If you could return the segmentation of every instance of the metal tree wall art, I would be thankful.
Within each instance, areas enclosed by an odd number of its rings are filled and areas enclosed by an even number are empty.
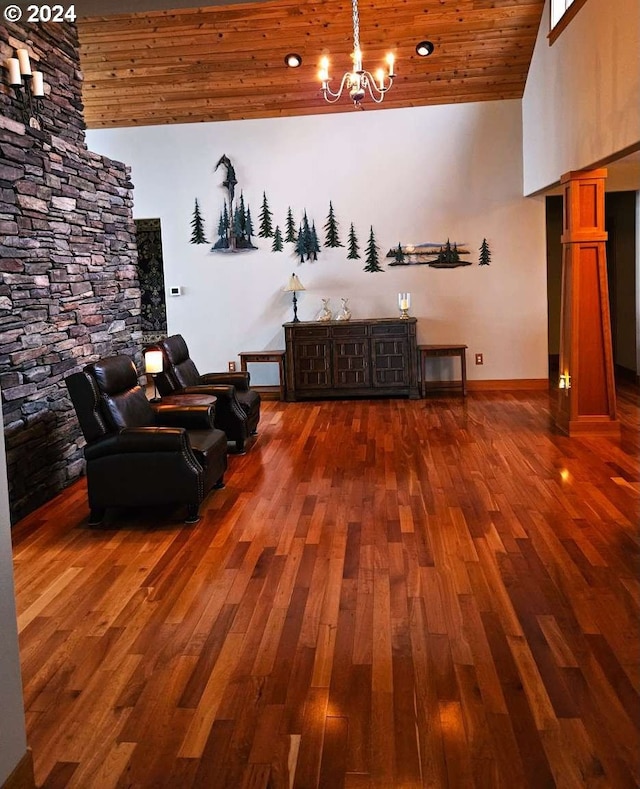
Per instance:
[[[300,263],[311,260],[316,261],[318,253],[321,248],[318,239],[314,221],[310,225],[306,211],[305,212],[297,236],[295,247],[295,252],[300,258]]]
[[[222,165],[227,173],[222,183],[229,193],[228,201],[225,201],[218,223],[218,232],[219,238],[212,248],[213,251],[232,252],[243,250],[254,250],[258,248],[253,245],[251,239],[253,228],[249,207],[245,205],[242,193],[238,205],[235,205],[235,189],[237,182],[235,170],[229,158],[224,154],[216,164],[215,171]]]
[[[381,272],[385,270],[380,266],[378,254],[379,249],[375,242],[375,238],[372,225],[371,227],[369,239],[366,250],[366,266],[364,267],[364,271],[371,272]]]
[[[406,263],[405,255],[402,248],[401,244],[399,243],[393,254],[394,263],[389,265],[405,265]]]
[[[388,265],[393,266],[428,265],[434,268],[452,268],[472,265],[471,261],[464,260],[462,256],[471,254],[464,244],[452,242],[448,238],[445,243],[428,242],[417,245],[406,245],[398,244],[398,247],[390,249],[386,254],[386,258],[394,258]]]
[[[295,244],[297,239],[296,228],[292,210],[289,206],[287,214],[285,228],[285,236],[284,241]]]
[[[480,250],[479,265],[489,265],[491,258],[491,254],[488,243],[486,238],[484,238],[481,245]]]
[[[204,222],[200,212],[198,200],[196,197],[192,221],[191,222],[192,232],[189,244],[204,244],[208,242],[205,236],[204,227]]]
[[[348,237],[348,252],[347,259],[351,260],[356,259],[360,259],[359,247],[353,223],[351,223],[349,232]]]
[[[279,252],[283,251],[283,241],[280,229],[278,225],[276,225],[274,233],[271,251],[275,252]]]
[[[324,227],[325,233],[325,246],[329,248],[335,248],[344,246],[339,240],[338,229],[338,224],[334,214],[332,203],[330,200],[329,207],[329,212],[326,223]]]
[[[260,222],[258,235],[262,238],[269,238],[273,237],[272,211],[270,211],[265,191],[263,194],[263,199],[261,211],[259,217],[259,222]]]

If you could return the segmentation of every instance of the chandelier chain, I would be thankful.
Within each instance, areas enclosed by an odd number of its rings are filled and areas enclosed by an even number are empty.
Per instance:
[[[360,50],[359,29],[359,14],[358,9],[357,0],[352,0],[353,18],[353,28],[354,48],[354,52],[358,52]]]

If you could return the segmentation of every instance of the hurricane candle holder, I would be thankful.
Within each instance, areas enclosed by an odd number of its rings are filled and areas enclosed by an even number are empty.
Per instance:
[[[403,292],[398,294],[398,304],[400,311],[400,318],[405,319],[409,318],[409,310],[410,306],[411,294],[407,292]]]

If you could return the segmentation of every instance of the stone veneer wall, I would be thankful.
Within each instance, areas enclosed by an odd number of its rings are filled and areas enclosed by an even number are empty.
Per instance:
[[[12,56],[13,39],[23,41],[40,58],[48,93],[44,102],[42,130],[25,127],[14,93],[4,84],[0,87],[0,368],[12,519],[20,519],[77,478],[83,471],[82,439],[75,414],[67,395],[63,377],[101,356],[124,352],[140,364],[141,337],[140,294],[136,264],[135,228],[132,216],[132,187],[127,166],[86,151],[76,28],[68,23],[0,27],[0,60]]]

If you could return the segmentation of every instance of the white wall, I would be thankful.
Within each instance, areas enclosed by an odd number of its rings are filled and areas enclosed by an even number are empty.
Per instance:
[[[640,48],[638,0],[589,0],[550,47],[548,40],[549,4],[547,0],[523,97],[524,155],[524,194],[530,194],[554,184],[565,172],[587,168],[627,148],[640,142]]]
[[[337,309],[341,297],[349,298],[354,318],[396,316],[398,291],[410,291],[420,342],[465,342],[471,353],[484,353],[484,367],[470,365],[469,378],[495,379],[547,378],[547,349],[544,205],[541,200],[522,198],[522,138],[520,101],[508,101],[292,118],[88,131],[89,148],[132,165],[135,218],[161,217],[166,285],[182,285],[184,296],[167,297],[169,332],[183,332],[201,372],[225,368],[239,351],[283,347],[282,323],[292,318],[291,295],[281,292],[291,272],[296,271],[307,290],[299,298],[300,319],[314,319],[325,297]],[[271,253],[270,242],[258,238],[259,251],[225,255],[188,243],[194,198],[200,201],[211,241],[226,192],[222,186],[224,169],[213,170],[222,153],[230,157],[256,226],[264,190],[281,229],[289,205],[298,220],[306,208],[322,239],[330,200],[333,204],[344,244],[351,221],[356,227],[363,260],[347,261],[346,250],[322,250],[318,261],[299,264],[289,244],[283,253]],[[445,271],[420,266],[385,269],[384,273],[364,273],[364,253],[371,224],[382,255],[398,244],[453,240],[468,243],[474,265]],[[486,236],[493,254],[490,267],[478,267],[478,247]],[[262,365],[252,371],[254,383],[272,383],[270,367]]]
[[[13,568],[7,475],[1,403],[0,399],[0,659],[0,786],[13,771],[25,753],[27,748],[23,707],[21,673],[19,660],[13,574]]]

